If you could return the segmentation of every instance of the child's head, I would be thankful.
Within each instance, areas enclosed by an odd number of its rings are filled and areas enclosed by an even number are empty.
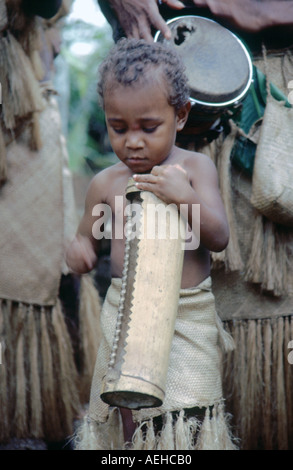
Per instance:
[[[189,89],[186,77],[184,71],[184,66],[180,58],[172,47],[163,43],[148,43],[144,40],[126,39],[121,39],[114,47],[100,67],[100,76],[98,84],[98,91],[103,107],[104,103],[105,94],[118,84],[127,87],[141,86],[155,77],[160,80],[161,85],[164,87],[169,104],[177,111],[189,101]]]
[[[174,148],[177,133],[184,127],[190,109],[189,90],[180,60],[170,47],[156,43],[150,44],[142,40],[130,40],[126,39],[120,41],[102,65],[98,88],[104,108],[109,139],[114,152],[118,157],[132,172],[139,173],[150,171],[156,165],[160,164],[170,156]]]

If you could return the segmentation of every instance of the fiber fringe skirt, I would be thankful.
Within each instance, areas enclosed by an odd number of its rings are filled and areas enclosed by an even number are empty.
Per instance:
[[[5,442],[12,438],[29,438],[44,439],[48,441],[61,441],[71,436],[74,431],[74,422],[80,414],[82,407],[89,392],[99,338],[98,330],[100,301],[99,296],[90,277],[83,277],[81,283],[81,296],[79,310],[79,356],[81,365],[78,369],[76,365],[72,341],[60,300],[53,306],[41,306],[0,299],[0,443]]]

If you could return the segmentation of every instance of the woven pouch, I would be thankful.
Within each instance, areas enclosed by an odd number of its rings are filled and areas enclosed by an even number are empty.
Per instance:
[[[256,151],[253,173],[251,203],[255,208],[273,222],[289,226],[293,226],[293,108],[284,107],[284,103],[275,100],[272,96],[268,96],[263,122],[261,127],[259,140]]]

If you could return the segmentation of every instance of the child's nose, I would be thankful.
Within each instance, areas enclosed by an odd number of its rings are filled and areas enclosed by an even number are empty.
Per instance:
[[[140,132],[136,131],[137,132],[129,132],[127,135],[126,144],[127,148],[132,149],[142,148],[144,145],[144,143]]]

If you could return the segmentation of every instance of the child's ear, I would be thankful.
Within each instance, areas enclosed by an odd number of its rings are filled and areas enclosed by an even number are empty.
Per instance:
[[[185,125],[188,118],[189,113],[191,108],[191,103],[189,100],[186,104],[181,107],[177,113],[177,131],[179,131],[183,129]]]

